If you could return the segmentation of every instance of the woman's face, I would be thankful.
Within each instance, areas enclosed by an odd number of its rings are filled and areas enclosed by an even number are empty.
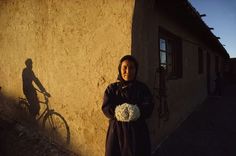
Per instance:
[[[136,71],[136,68],[134,62],[128,60],[124,60],[121,65],[121,75],[123,79],[123,80],[128,81],[134,80]]]

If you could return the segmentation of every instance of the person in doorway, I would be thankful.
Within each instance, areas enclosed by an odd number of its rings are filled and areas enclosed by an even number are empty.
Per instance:
[[[36,88],[34,87],[33,82],[35,83],[42,93],[47,94],[49,97],[50,95],[50,94],[46,92],[45,88],[43,86],[39,80],[35,75],[32,69],[33,68],[33,64],[32,59],[28,58],[25,62],[26,67],[23,69],[22,76],[23,88],[23,92],[29,104],[29,111],[31,115],[32,119],[36,119],[36,117],[39,113],[40,109],[39,100],[37,96]]]
[[[120,61],[118,68],[119,75],[118,76],[118,82],[113,83],[109,85],[105,91],[104,96],[102,108],[103,113],[109,120],[109,125],[107,133],[106,141],[106,145],[105,156],[151,156],[151,148],[148,128],[145,121],[151,114],[153,110],[154,105],[152,101],[152,97],[148,87],[142,82],[135,80],[138,72],[138,64],[135,58],[130,55],[125,55]]]

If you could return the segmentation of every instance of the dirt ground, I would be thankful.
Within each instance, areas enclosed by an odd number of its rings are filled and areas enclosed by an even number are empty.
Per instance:
[[[44,136],[39,127],[33,123],[30,122],[22,117],[23,113],[19,109],[17,106],[17,100],[8,97],[4,97],[1,93],[0,95],[0,156],[78,156],[78,155],[69,150],[65,147],[63,147],[55,143],[50,142],[48,138]]]

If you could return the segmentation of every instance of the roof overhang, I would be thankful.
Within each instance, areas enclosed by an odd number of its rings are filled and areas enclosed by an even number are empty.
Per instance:
[[[196,36],[209,46],[212,50],[227,59],[229,58],[229,55],[222,44],[220,43],[219,38],[214,35],[211,31],[214,28],[210,28],[202,19],[203,15],[200,15],[198,11],[186,0],[157,0],[157,2],[158,10],[162,11],[175,19],[176,19],[183,24],[185,28]]]

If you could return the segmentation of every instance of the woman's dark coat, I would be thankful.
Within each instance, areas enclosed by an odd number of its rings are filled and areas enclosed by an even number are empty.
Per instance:
[[[104,99],[102,107],[103,112],[109,119],[109,126],[107,134],[106,143],[106,148],[105,155],[108,156],[151,156],[150,147],[151,149],[148,129],[144,119],[148,118],[151,114],[153,109],[152,97],[150,92],[146,85],[142,83],[137,81],[133,81],[128,83],[118,82],[110,84],[107,88],[105,92]],[[139,107],[141,114],[140,118],[138,120],[129,122],[121,122],[116,120],[114,112],[116,106],[124,103],[135,104]]]

